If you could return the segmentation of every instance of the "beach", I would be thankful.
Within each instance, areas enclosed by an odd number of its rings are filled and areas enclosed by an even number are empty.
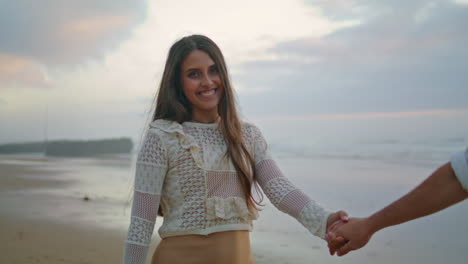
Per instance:
[[[450,154],[468,145],[466,116],[451,117],[433,117],[389,119],[317,120],[312,122],[296,121],[271,121],[257,122],[269,143],[272,154],[285,176],[313,199],[331,211],[345,210],[352,216],[367,216],[384,207],[408,192],[450,158]],[[136,152],[130,154],[73,158],[47,157],[40,153],[9,155],[0,155],[0,245],[1,250],[0,263],[62,263],[101,263],[121,263],[125,238],[130,219]],[[252,250],[256,264],[302,264],[309,263],[332,264],[344,263],[349,264],[374,263],[382,264],[405,263],[419,264],[466,263],[468,252],[465,239],[468,235],[465,224],[468,219],[468,202],[463,202],[430,216],[379,231],[366,247],[341,258],[329,255],[325,241],[312,235],[293,218],[277,210],[265,196],[259,219],[255,221],[251,238]],[[150,256],[159,240],[158,229],[163,221],[158,216],[149,251]],[[445,126],[434,126],[434,121]]]
[[[121,246],[124,236],[124,232],[114,232],[86,226],[59,223],[43,220],[20,219],[11,217],[7,217],[2,214],[0,221],[2,228],[0,240],[0,244],[2,249],[1,263],[48,263],[52,264],[67,263],[83,264],[96,263],[119,263],[121,260]]]
[[[73,180],[59,180],[54,178],[65,171],[47,170],[50,165],[47,159],[26,160],[9,156],[1,158],[5,163],[0,164],[1,175],[0,180],[0,209],[0,223],[2,227],[0,233],[0,245],[2,252],[0,259],[0,263],[48,263],[52,264],[65,263],[119,263],[122,255],[122,242],[124,238],[124,231],[105,229],[92,225],[81,223],[80,215],[93,212],[82,209],[86,202],[82,200],[65,197],[46,192],[45,190],[61,189],[74,184]],[[61,209],[67,207],[66,211]]]
[[[129,182],[133,177],[132,158],[56,158],[13,156],[2,156],[0,160],[0,223],[2,227],[0,234],[0,246],[4,252],[0,257],[0,263],[83,263],[121,263],[125,236],[129,222]],[[294,219],[276,210],[265,198],[260,218],[255,223],[251,236],[255,262],[259,264],[268,263],[280,264],[325,263],[428,263],[436,263],[447,258],[454,260],[446,263],[463,263],[462,259],[468,257],[463,245],[451,236],[465,237],[467,230],[456,228],[458,223],[467,219],[467,206],[463,204],[433,217],[377,234],[366,248],[343,258],[329,257],[325,242],[311,235]],[[313,194],[313,198],[331,209],[345,209],[356,215],[364,215],[375,210],[408,191],[433,168],[427,168],[379,163],[374,161],[318,160],[307,160],[282,158],[278,160],[285,174],[289,174],[292,181],[307,193]],[[387,177],[403,173],[420,175],[409,179],[401,178],[395,186]],[[160,238],[154,231],[150,252],[154,249]],[[345,173],[347,177],[339,177],[342,184],[336,184],[337,177]],[[309,170],[304,169],[311,163],[315,165]],[[440,232],[431,226],[444,227]],[[155,229],[162,223],[159,217]]]

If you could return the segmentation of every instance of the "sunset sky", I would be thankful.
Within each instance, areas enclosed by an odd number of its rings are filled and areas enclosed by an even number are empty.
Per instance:
[[[384,118],[393,116],[461,113],[468,115],[468,0],[425,1],[389,0],[376,1],[364,0],[239,0],[235,1],[213,0],[158,0],[154,1],[92,0],[75,1],[67,0],[17,0],[0,2],[0,143],[39,140],[44,139],[44,123],[48,120],[48,137],[52,139],[89,139],[127,136],[136,137],[147,118],[169,47],[178,39],[189,34],[205,34],[217,42],[225,55],[243,115],[248,118],[283,119],[338,118],[355,117]]]

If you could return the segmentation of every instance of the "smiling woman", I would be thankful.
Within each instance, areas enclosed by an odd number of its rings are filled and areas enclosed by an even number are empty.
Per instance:
[[[250,249],[249,233],[252,229],[252,221],[256,219],[262,198],[259,186],[273,204],[280,210],[296,218],[311,233],[323,239],[327,227],[334,222],[346,219],[346,213],[341,211],[334,213],[328,212],[291,183],[282,173],[271,156],[265,140],[257,127],[238,118],[234,97],[223,55],[217,45],[209,38],[199,35],[193,35],[181,39],[172,46],[167,59],[156,102],[156,109],[137,159],[134,194],[131,221],[125,247],[124,263],[145,263],[157,213],[165,218],[158,234],[163,238],[152,256],[152,263],[162,264],[195,263],[252,264],[253,259]],[[260,196],[255,198],[253,189]]]
[[[197,122],[208,123],[214,123],[219,117],[217,107],[223,92],[223,87],[221,83],[221,79],[216,65],[206,52],[198,50],[193,50],[186,58],[182,64],[182,82],[184,94],[190,102],[192,106],[192,112],[193,120]]]

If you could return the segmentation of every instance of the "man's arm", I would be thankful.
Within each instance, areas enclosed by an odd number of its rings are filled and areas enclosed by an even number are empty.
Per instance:
[[[462,184],[459,180],[460,176],[456,175],[450,163],[446,163],[438,169],[418,186],[410,192],[381,210],[366,218],[355,219],[351,219],[349,223],[333,228],[329,235],[330,253],[337,252],[339,256],[345,255],[350,251],[358,249],[364,246],[375,232],[387,227],[400,224],[408,221],[434,213],[461,201],[468,198],[468,192],[463,188]],[[342,236],[348,241],[345,245],[338,249],[339,245],[336,245],[336,236]]]

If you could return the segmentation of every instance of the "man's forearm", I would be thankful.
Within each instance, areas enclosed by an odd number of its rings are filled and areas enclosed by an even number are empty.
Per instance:
[[[456,203],[468,198],[468,192],[465,191],[455,175],[450,163],[447,163],[438,169],[422,183],[406,195],[374,214],[368,218],[372,231],[375,232],[386,227],[395,225],[437,212]]]

